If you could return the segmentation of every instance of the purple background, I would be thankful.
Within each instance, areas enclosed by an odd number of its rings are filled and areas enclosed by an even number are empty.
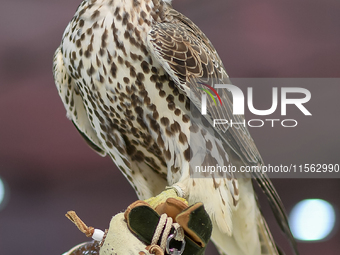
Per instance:
[[[57,93],[52,76],[52,55],[59,44],[64,30],[80,2],[75,0],[44,1],[32,0],[2,0],[0,15],[0,175],[6,182],[10,192],[7,205],[0,213],[0,255],[32,254],[39,255],[54,254],[59,255],[75,245],[87,240],[63,215],[69,210],[75,210],[87,224],[103,229],[107,227],[112,215],[124,210],[136,197],[132,189],[108,157],[103,159],[89,149],[65,115],[65,111]],[[335,0],[313,1],[298,0],[258,1],[192,0],[182,1],[174,0],[174,7],[193,20],[209,37],[218,51],[230,76],[235,77],[339,77],[340,50],[339,16],[340,2]],[[310,119],[302,118],[302,125],[294,129],[250,129],[253,137],[266,163],[278,164],[285,163],[339,163],[339,97],[340,87],[321,85],[316,87],[306,87],[312,92],[312,99],[307,108],[314,114]],[[339,208],[340,179],[273,179],[274,183],[288,211],[300,200],[306,198],[323,198]],[[338,254],[340,249],[339,232],[335,232],[327,241],[312,243],[299,243],[301,254]],[[279,230],[265,200],[261,197],[264,211],[274,236],[286,250],[287,254],[292,254]],[[212,246],[209,254],[217,254]]]

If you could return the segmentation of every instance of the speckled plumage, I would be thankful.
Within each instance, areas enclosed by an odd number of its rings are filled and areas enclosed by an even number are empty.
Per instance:
[[[207,82],[211,79],[216,79],[222,83],[228,83],[228,78],[221,60],[210,42],[197,26],[184,16],[172,8],[169,1],[151,0],[88,0],[81,3],[74,17],[65,30],[61,44],[54,55],[54,78],[61,98],[67,111],[67,115],[91,147],[102,155],[109,155],[134,188],[141,199],[157,195],[168,185],[179,183],[186,188],[189,203],[203,202],[214,223],[213,240],[224,255],[277,254],[277,250],[259,209],[255,198],[251,180],[246,178],[237,178],[231,175],[226,178],[191,178],[189,161],[195,158],[206,163],[224,165],[260,165],[262,160],[252,139],[246,128],[223,130],[212,128],[212,118],[243,120],[243,116],[231,116],[231,96],[225,91],[220,92],[224,105],[219,109],[208,103],[208,115],[203,116],[198,112],[201,92],[198,88],[197,80]],[[268,196],[284,231],[290,234],[282,204],[271,183],[264,175],[257,175],[257,181]]]

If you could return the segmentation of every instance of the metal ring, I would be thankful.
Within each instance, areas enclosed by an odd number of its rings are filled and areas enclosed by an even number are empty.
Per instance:
[[[175,248],[170,248],[170,241],[177,235],[177,231],[175,229],[175,232],[168,237],[167,240],[166,248],[166,252],[171,255],[181,255],[184,251],[186,242],[185,241],[183,237],[182,243],[181,250],[179,250]]]

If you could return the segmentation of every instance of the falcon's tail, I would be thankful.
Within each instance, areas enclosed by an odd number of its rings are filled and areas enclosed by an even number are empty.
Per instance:
[[[275,242],[269,230],[269,228],[263,216],[261,215],[260,214],[258,221],[258,231],[261,248],[261,255],[271,255],[275,254],[279,255],[281,254],[277,249]]]

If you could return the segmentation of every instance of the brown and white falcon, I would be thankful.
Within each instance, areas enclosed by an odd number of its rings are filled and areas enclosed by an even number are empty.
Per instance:
[[[232,95],[226,90],[218,90],[224,106],[218,108],[210,102],[207,106],[207,115],[201,115],[199,111],[201,104],[201,82],[217,81],[221,84],[229,84],[228,76],[216,51],[206,36],[192,21],[171,7],[171,0],[84,0],[78,8],[75,15],[64,32],[61,44],[54,56],[53,72],[58,91],[67,111],[67,115],[90,146],[103,156],[109,155],[134,188],[140,199],[146,199],[159,194],[168,186],[175,184],[182,188],[189,203],[203,202],[213,222],[213,230],[212,239],[222,254],[239,255],[280,254],[259,209],[253,188],[251,178],[239,178],[231,174],[223,178],[218,174],[213,174],[205,178],[194,178],[190,175],[193,170],[190,161],[213,165],[262,165],[262,159],[247,129],[243,127],[226,129],[213,127],[213,119],[232,119],[241,123],[244,116],[232,116]],[[253,175],[268,197],[272,208],[280,226],[290,239],[297,254],[297,249],[289,229],[285,212],[282,203],[270,181],[265,175],[258,173]]]

